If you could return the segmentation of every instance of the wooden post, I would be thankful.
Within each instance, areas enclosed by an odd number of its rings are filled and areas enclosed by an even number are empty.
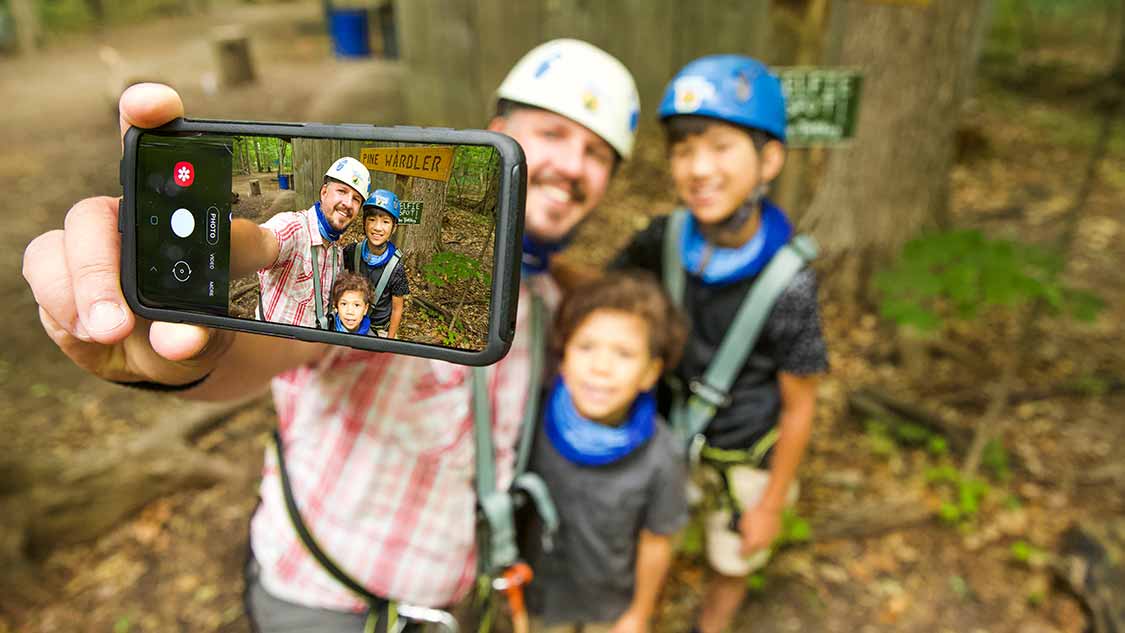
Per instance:
[[[214,31],[212,42],[219,78],[220,86],[229,87],[254,81],[255,75],[249,49],[248,39],[244,32],[238,27],[222,27]]]
[[[253,179],[249,181],[250,186],[251,196],[260,196],[261,194],[260,179]]]

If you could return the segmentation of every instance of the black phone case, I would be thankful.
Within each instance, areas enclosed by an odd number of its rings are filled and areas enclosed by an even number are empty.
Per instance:
[[[125,135],[120,170],[123,198],[120,208],[118,229],[122,236],[121,284],[126,301],[136,315],[155,321],[192,323],[212,327],[350,347],[363,350],[388,352],[435,359],[466,365],[482,366],[496,362],[508,352],[513,338],[516,318],[526,183],[526,165],[522,148],[509,136],[489,131],[405,126],[383,127],[356,124],[328,125],[324,124],[209,120],[181,118],[155,129],[130,128]],[[456,349],[402,340],[360,336],[310,328],[145,305],[139,293],[136,231],[137,165],[138,142],[145,132],[175,133],[183,135],[202,134],[252,135],[433,144],[451,144],[490,145],[498,151],[501,163],[488,333],[484,348],[477,351]]]

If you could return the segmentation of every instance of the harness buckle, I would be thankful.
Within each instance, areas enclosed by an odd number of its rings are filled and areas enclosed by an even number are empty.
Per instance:
[[[730,405],[732,399],[730,394],[705,382],[701,378],[691,379],[688,386],[691,393],[716,409],[723,408]]]

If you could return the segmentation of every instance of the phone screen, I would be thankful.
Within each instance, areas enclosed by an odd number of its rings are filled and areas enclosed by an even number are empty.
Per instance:
[[[384,337],[460,350],[481,351],[489,345],[490,321],[502,171],[500,151],[489,145],[415,143],[311,137],[144,131],[137,142],[134,220],[138,301],[147,307],[337,332],[356,337]],[[257,252],[246,235],[267,235],[279,244],[277,261],[258,261],[248,255]],[[347,156],[366,167],[369,183],[359,179],[341,189],[347,178],[332,171]],[[360,188],[369,196],[363,205],[339,201]],[[398,201],[392,213],[386,193]]]
[[[138,251],[143,254],[138,263],[139,285],[142,297],[156,307],[194,308],[207,314],[230,315],[229,297],[230,277],[230,228],[232,216],[232,174],[234,137],[167,137],[147,134],[142,141],[138,164],[137,227]]]

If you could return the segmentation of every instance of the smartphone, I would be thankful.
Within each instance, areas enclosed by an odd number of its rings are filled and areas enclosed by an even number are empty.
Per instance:
[[[121,286],[132,310],[142,317],[439,359],[466,365],[485,365],[499,360],[509,349],[515,328],[527,166],[520,145],[503,134],[480,130],[179,119],[159,128],[126,131],[120,177],[124,192],[119,219],[122,241]],[[262,260],[263,239],[277,244],[275,261]],[[360,190],[371,196],[357,210]]]

